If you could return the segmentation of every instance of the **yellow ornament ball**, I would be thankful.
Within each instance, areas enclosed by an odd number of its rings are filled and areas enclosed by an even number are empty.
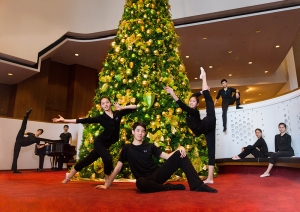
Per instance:
[[[122,44],[125,43],[126,40],[124,39],[125,38],[121,39],[121,42]]]
[[[155,102],[154,104],[154,108],[156,108],[156,109],[160,107],[160,106],[159,102]]]
[[[161,115],[157,114],[159,115],[156,115],[156,119],[159,120],[161,119]]]
[[[149,53],[150,52],[149,48],[146,48],[145,51],[145,53]]]
[[[182,109],[181,108],[177,108],[176,110],[176,114],[181,114],[182,113]]]
[[[115,76],[115,72],[113,71],[111,71],[110,74],[111,77],[114,77]]]
[[[128,82],[128,80],[126,79],[124,79],[122,80],[123,84],[127,84]]]
[[[153,51],[154,55],[159,55],[159,51],[157,50],[155,50]]]
[[[149,83],[149,82],[145,80],[143,81],[142,82],[142,86],[144,87],[148,87]]]
[[[128,83],[132,84],[134,82],[132,81],[134,80],[130,79],[129,78]]]
[[[111,47],[114,47],[116,44],[116,42],[114,41],[110,43]]]
[[[134,66],[134,62],[130,62],[129,65],[130,68],[133,68]]]
[[[120,47],[118,46],[116,46],[114,50],[117,54],[118,53],[120,52]]]
[[[122,64],[124,64],[125,60],[124,58],[120,58],[119,62]]]
[[[133,104],[135,104],[136,100],[137,99],[133,97],[133,98],[130,99],[130,103]]]

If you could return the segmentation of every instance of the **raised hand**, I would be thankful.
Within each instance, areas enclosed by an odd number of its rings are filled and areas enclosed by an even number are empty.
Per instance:
[[[165,86],[164,89],[166,92],[170,94],[174,92],[172,88],[168,86]]]
[[[122,107],[116,102],[113,103],[116,110],[122,110]]]
[[[181,145],[178,149],[181,154],[180,157],[182,158],[186,157],[186,151],[184,147],[182,146]]]
[[[53,118],[52,121],[55,122],[64,122],[65,119],[60,115],[59,116],[58,114],[59,118]]]

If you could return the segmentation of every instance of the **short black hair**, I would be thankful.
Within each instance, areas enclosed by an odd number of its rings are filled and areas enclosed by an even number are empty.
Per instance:
[[[41,131],[41,134],[43,134],[44,130],[43,129],[39,129],[36,131]]]
[[[69,128],[69,126],[68,125],[64,125],[63,129],[64,128],[66,127]]]
[[[221,81],[221,85],[224,81],[227,83],[227,80],[226,79],[222,79]]]
[[[256,133],[256,131],[260,131],[262,134],[262,130],[260,128],[256,128],[255,131]]]
[[[135,122],[132,126],[132,130],[135,130],[136,128],[136,127],[140,126],[144,128],[145,132],[146,130],[146,124],[144,122],[140,121],[139,122]]]
[[[281,124],[282,125],[286,128],[286,124],[281,122],[280,124],[279,122],[278,128]]]

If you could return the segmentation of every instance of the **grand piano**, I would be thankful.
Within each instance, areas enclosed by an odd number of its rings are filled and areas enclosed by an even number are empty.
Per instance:
[[[51,163],[52,169],[55,167],[57,160],[58,157],[63,158],[63,163],[67,163],[68,161],[73,159],[74,155],[76,155],[76,146],[72,146],[69,144],[65,144],[64,145],[63,140],[47,140],[46,143],[49,143],[49,145],[44,147],[40,149],[38,149],[36,145],[35,150],[35,155],[46,155],[50,157],[50,161]],[[63,156],[65,157],[60,157]]]

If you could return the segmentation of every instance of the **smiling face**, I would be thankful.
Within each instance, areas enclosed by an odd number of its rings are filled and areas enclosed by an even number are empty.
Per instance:
[[[141,126],[137,126],[136,128],[132,130],[132,135],[133,133],[134,139],[135,141],[142,142],[142,141],[146,134],[146,132],[145,128]]]
[[[279,130],[281,134],[286,132],[286,127],[282,124],[281,123],[278,127]]]
[[[191,97],[189,100],[189,107],[192,108],[197,108],[197,107],[199,104],[196,97]]]
[[[111,106],[111,104],[110,100],[106,98],[102,98],[100,104],[101,104],[101,108],[105,111],[106,111],[110,110]]]

